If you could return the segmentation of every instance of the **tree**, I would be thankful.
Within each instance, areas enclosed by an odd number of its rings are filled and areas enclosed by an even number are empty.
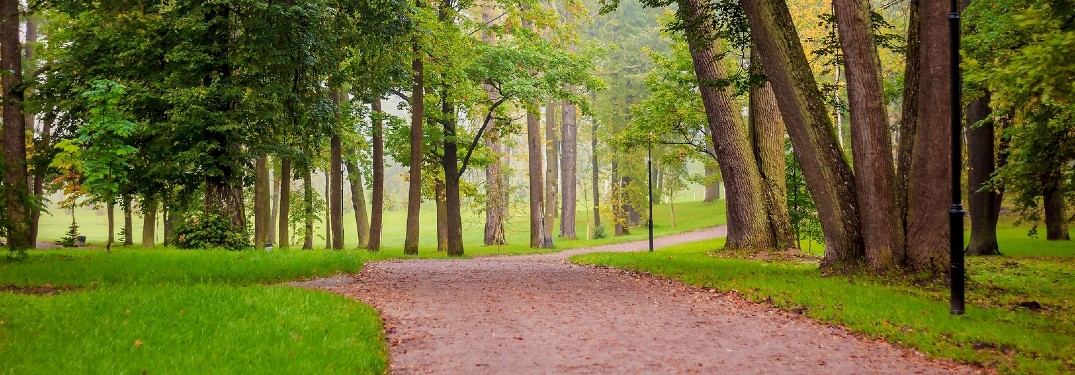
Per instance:
[[[22,85],[22,54],[19,27],[20,17],[18,0],[0,0],[0,40],[0,70],[6,71],[0,78],[2,82],[3,138],[4,149],[3,156],[3,197],[5,207],[5,233],[8,240],[8,248],[14,252],[25,254],[25,250],[35,246],[31,242],[31,207],[27,183],[25,135],[26,129],[25,118],[22,111],[23,90]]]

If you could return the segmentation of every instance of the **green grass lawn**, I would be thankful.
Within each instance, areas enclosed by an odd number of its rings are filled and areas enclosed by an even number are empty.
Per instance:
[[[385,373],[387,366],[387,354],[378,313],[361,303],[329,293],[275,285],[280,281],[358,271],[368,256],[362,251],[253,251],[239,252],[160,250],[118,250],[111,253],[95,250],[32,251],[29,260],[17,262],[0,257],[0,286],[10,289],[26,286],[74,286],[82,289],[50,295],[34,295],[0,291],[0,373]]]
[[[723,247],[723,239],[706,241],[660,249],[653,253],[591,254],[573,257],[572,261],[652,273],[703,287],[736,292],[751,300],[768,303],[782,309],[800,312],[811,318],[843,326],[860,333],[916,348],[936,357],[994,366],[1006,373],[1051,373],[1075,371],[1075,261],[1070,256],[1071,244],[1025,238],[1025,227],[1000,232],[1002,252],[1020,256],[976,257],[968,260],[968,310],[965,316],[949,316],[946,285],[896,277],[882,278],[862,275],[822,276],[815,261],[783,261],[767,262],[714,256],[714,250]],[[1031,301],[1039,302],[1044,309],[1033,312],[1017,304]]]

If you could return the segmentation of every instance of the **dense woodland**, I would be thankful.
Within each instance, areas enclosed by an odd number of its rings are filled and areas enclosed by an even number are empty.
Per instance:
[[[63,192],[53,207],[103,206],[109,214],[108,247],[117,231],[132,245],[131,211],[140,211],[150,229],[161,212],[164,239],[148,229],[141,235],[143,246],[247,248],[273,242],[277,248],[314,248],[314,221],[326,220],[328,248],[343,249],[345,234],[360,238],[361,247],[374,252],[387,245],[380,240],[387,201],[407,210],[405,252],[418,252],[419,214],[422,201],[437,202],[438,248],[454,256],[463,255],[463,210],[482,210],[485,245],[504,244],[504,222],[517,205],[529,215],[531,248],[549,248],[560,238],[627,234],[645,224],[647,179],[653,174],[657,199],[669,199],[690,184],[707,184],[706,200],[727,198],[728,248],[749,251],[788,250],[807,240],[825,243],[821,268],[942,274],[948,270],[951,80],[949,1],[806,0],[482,1],[310,0],[278,1],[0,0],[0,68],[3,74],[3,236],[15,256],[38,243],[37,229],[48,195]],[[965,116],[965,194],[971,225],[968,255],[999,254],[995,230],[1001,210],[1012,209],[1026,222],[1042,223],[1048,240],[1069,240],[1067,202],[1075,196],[1075,118],[1075,4],[1060,0],[963,0],[959,6],[963,21],[964,102],[955,104]],[[406,195],[386,195],[386,168],[405,167]],[[592,222],[593,233],[576,233],[576,221]],[[313,183],[315,174],[328,176],[324,192]],[[343,222],[344,210],[355,210],[357,224]],[[654,169],[647,171],[647,148],[653,149]]]

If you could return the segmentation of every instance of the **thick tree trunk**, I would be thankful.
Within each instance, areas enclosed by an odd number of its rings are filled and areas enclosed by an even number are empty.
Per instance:
[[[381,113],[381,98],[377,97],[373,101],[371,105],[374,114],[372,144],[373,142],[372,160],[373,176],[371,216],[370,221],[370,231],[369,242],[367,248],[370,251],[380,251],[384,202],[384,146],[383,123],[380,118]]]
[[[220,177],[214,176],[205,176],[205,193],[203,202],[206,214],[214,214],[229,220],[230,224],[234,227],[244,232],[247,228],[245,210],[243,206],[242,189],[227,185]]]
[[[920,0],[909,0],[907,41],[904,76],[904,89],[900,123],[898,131],[898,141],[896,169],[897,217],[904,233],[908,234],[908,221],[910,178],[913,151],[918,125],[919,95],[921,76],[921,43],[919,33],[920,22],[919,17]],[[905,249],[894,254],[894,262],[901,265],[906,264],[906,243]]]
[[[313,248],[313,233],[314,227],[313,223],[314,215],[313,208],[314,194],[314,190],[312,182],[312,168],[307,166],[303,179],[304,188],[303,189],[303,197],[304,203],[303,207],[304,223],[304,235],[303,249],[308,250]]]
[[[343,210],[342,141],[340,135],[342,131],[342,118],[340,109],[343,99],[339,90],[334,88],[331,92],[331,96],[336,108],[335,113],[337,125],[330,141],[330,169],[328,175],[330,192],[325,196],[329,201],[329,225],[331,233],[331,249],[340,250],[344,249]]]
[[[971,223],[970,238],[965,253],[969,255],[1000,255],[997,238],[997,229],[1001,200],[1000,192],[996,189],[989,187],[989,182],[995,170],[995,137],[994,122],[988,118],[990,114],[989,99],[988,95],[970,102],[967,108],[967,150],[968,158],[969,212]]]
[[[143,200],[142,203],[143,218],[142,237],[142,247],[148,249],[152,249],[155,245],[155,233],[157,209],[158,206],[156,201],[147,201]]]
[[[434,185],[436,211],[437,252],[446,252],[448,247],[448,218],[445,188],[445,183],[441,178],[436,178]]]
[[[547,236],[543,204],[543,186],[544,188],[542,161],[542,141],[540,133],[540,122],[537,115],[533,113],[536,109],[528,109],[526,117],[527,127],[529,190],[530,226],[530,248],[549,248],[553,246],[551,237]],[[531,105],[536,108],[537,103]]]
[[[556,123],[556,102],[551,101],[546,105],[545,122],[545,153],[546,161],[545,182],[545,200],[544,204],[545,236],[551,238],[553,235],[553,226],[554,220],[557,215],[558,171],[558,161],[559,157],[558,152],[559,144],[558,133]]]
[[[918,108],[918,121],[912,153],[908,188],[907,239],[913,239],[907,242],[907,264],[912,271],[939,274],[947,273],[949,264],[948,249],[949,236],[948,211],[951,188],[948,183],[950,176],[950,160],[949,143],[952,135],[950,129],[950,83],[949,65],[951,61],[949,51],[948,22],[949,6],[948,2],[922,2],[919,15],[920,35],[930,37],[921,39],[920,62],[919,103],[929,103]]]
[[[292,181],[291,171],[291,160],[286,158],[281,160],[281,169],[280,182],[281,180],[279,216],[278,240],[277,238],[279,248],[284,249],[289,248],[290,210],[290,201]]]
[[[718,88],[709,83],[729,78],[721,57],[724,53],[718,42],[714,42],[715,32],[702,21],[712,17],[712,12],[706,8],[707,3],[702,0],[680,0],[679,5],[688,26],[687,39],[695,72],[700,83],[700,91],[708,122],[709,132],[716,150],[716,156],[728,191],[727,210],[728,232],[726,247],[733,249],[772,249],[777,244],[766,215],[764,192],[756,158],[753,154],[749,136],[738,105],[734,101],[734,94],[730,88]]]
[[[786,164],[784,154],[786,129],[770,84],[765,82],[762,86],[752,86],[750,96],[750,127],[754,154],[757,161],[762,182],[765,201],[765,210],[772,235],[775,240],[774,246],[779,249],[785,249],[793,246],[794,236],[791,228],[789,212],[787,206],[787,191]],[[756,54],[752,56],[752,61],[758,61]]]
[[[126,196],[123,200],[124,222],[124,230],[125,236],[123,246],[133,246],[133,227],[131,207],[131,198]]]
[[[577,183],[577,157],[578,153],[577,136],[577,107],[569,101],[564,101],[562,105],[562,112],[561,127],[562,133],[561,156],[561,193],[562,204],[560,228],[560,236],[565,238],[576,239]],[[573,87],[567,85],[566,90],[573,91]],[[572,52],[575,47],[571,47]]]
[[[412,63],[412,69],[414,76],[411,98],[410,160],[409,173],[409,182],[406,231],[404,253],[410,255],[418,255],[419,233],[419,218],[421,206],[421,188],[422,182],[421,169],[423,133],[424,96],[423,61],[419,58],[415,58]],[[418,48],[416,44],[416,53]]]
[[[23,92],[18,89],[22,82],[22,57],[21,42],[19,38],[19,0],[0,0],[0,71],[7,72],[0,76],[2,83],[3,157],[4,206],[8,217],[7,228],[7,241],[9,249],[19,251],[35,248],[31,233],[32,214],[28,196],[27,173],[25,139],[26,125],[22,110]]]
[[[447,101],[442,101],[442,113],[449,114],[449,118],[441,120],[445,136],[444,149],[444,155],[442,161],[442,166],[445,176],[443,190],[446,212],[446,220],[447,254],[454,257],[463,255],[461,207],[460,194],[460,179],[457,138],[457,119],[455,118],[456,108]]]
[[[368,247],[370,234],[370,225],[366,208],[364,188],[362,177],[355,162],[349,161],[345,163],[348,174],[353,207],[356,215],[356,221],[359,244],[358,247],[363,248]]]
[[[1053,174],[1044,181],[1045,190],[1043,195],[1046,231],[1046,240],[1070,240],[1068,228],[1066,221],[1066,213],[1064,195],[1062,191],[1058,188],[1059,184],[1059,175]]]
[[[599,166],[599,159],[597,151],[598,143],[598,124],[595,118],[591,127],[591,183],[593,203],[593,213],[594,229],[601,227],[600,206],[601,198],[600,189]]]
[[[872,24],[869,0],[834,0],[834,5],[846,70],[850,111],[852,146],[856,187],[856,195],[862,226],[867,265],[876,270],[887,270],[894,267],[895,254],[902,251],[904,240],[903,233],[897,214],[895,183],[895,173],[892,157],[892,141],[889,129],[883,92],[880,61]]]
[[[767,77],[771,83],[798,160],[801,165],[810,190],[817,206],[826,244],[825,255],[821,264],[822,268],[853,264],[865,254],[858,210],[854,199],[855,185],[853,174],[841,150],[821,93],[814,78],[785,1],[741,0],[747,14],[755,44],[759,51]],[[729,189],[729,198],[733,195]]]
[[[259,248],[272,241],[269,236],[270,216],[271,216],[270,209],[271,204],[269,191],[271,186],[269,173],[268,158],[265,154],[257,158],[255,164],[254,209],[254,247]]]

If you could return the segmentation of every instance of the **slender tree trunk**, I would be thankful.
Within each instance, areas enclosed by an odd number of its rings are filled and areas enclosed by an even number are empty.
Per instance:
[[[412,63],[412,69],[414,77],[411,100],[410,159],[407,217],[404,253],[410,255],[418,255],[419,231],[419,217],[421,205],[421,169],[423,132],[424,96],[423,61],[419,58],[415,58]],[[414,51],[418,52],[417,44]]]
[[[919,107],[909,178],[908,232],[907,255],[907,264],[912,271],[939,274],[947,272],[949,266],[948,247],[949,238],[948,211],[951,188],[948,183],[950,176],[950,160],[949,143],[952,135],[950,129],[950,81],[949,66],[951,62],[949,50],[948,23],[949,3],[925,1],[921,3],[919,18],[920,34],[929,38],[922,38],[920,47],[921,69],[919,92],[920,103],[930,103]]]
[[[292,181],[291,171],[291,160],[284,157],[281,161],[281,171],[280,180],[281,182],[279,216],[278,240],[279,248],[284,249],[289,248],[290,210],[290,201]]]
[[[110,251],[111,246],[114,242],[115,225],[114,214],[114,203],[110,201],[106,203],[106,210],[108,225],[108,233],[106,245],[106,251]]]
[[[714,166],[707,164],[704,168],[705,175],[710,182],[705,186],[704,203],[709,203],[714,202],[720,199],[719,190],[720,192],[719,182],[714,180],[709,180],[713,176],[719,173],[719,169]]]
[[[304,207],[304,240],[303,249],[308,250],[313,248],[313,233],[314,227],[313,223],[314,215],[313,208],[314,194],[314,189],[312,183],[312,167],[307,167],[303,179],[304,186],[303,191]]]
[[[166,247],[172,246],[174,238],[174,232],[176,216],[180,213],[174,206],[174,204],[167,204],[162,211],[163,221],[163,245]]]
[[[562,210],[561,215],[560,236],[565,238],[576,239],[577,183],[578,146],[577,141],[577,107],[569,101],[564,101],[562,105],[562,118],[561,123],[562,137],[561,180]],[[574,91],[574,87],[566,86],[567,91]],[[569,50],[574,51],[573,45]]]
[[[909,0],[907,42],[904,77],[904,90],[900,124],[898,132],[897,164],[896,171],[897,216],[905,236],[908,234],[908,218],[911,165],[913,152],[918,125],[919,107],[919,96],[921,76],[921,43],[919,31],[920,25],[919,14],[920,0]],[[905,248],[894,255],[894,263],[902,265],[907,264],[906,243]]]
[[[131,199],[129,196],[123,198],[124,224],[124,230],[125,236],[123,246],[133,246],[133,228],[131,208]]]
[[[270,207],[271,205],[269,192],[271,184],[269,176],[268,156],[262,155],[256,159],[255,166],[255,175],[256,179],[254,189],[254,221],[255,225],[254,236],[254,247],[258,248],[271,241],[269,236],[270,216]]]
[[[545,200],[544,204],[545,236],[551,238],[553,235],[553,226],[554,220],[557,215],[557,198],[558,188],[557,184],[558,176],[558,155],[559,141],[557,136],[556,115],[556,102],[552,101],[546,104],[545,123],[545,153],[546,161],[545,184]]]
[[[374,114],[372,144],[373,142],[372,160],[373,175],[372,200],[369,242],[367,248],[370,251],[380,251],[382,227],[382,219],[384,204],[384,147],[383,124],[379,116],[382,114],[381,109],[381,98],[377,97],[373,101],[371,105]]]
[[[826,243],[825,255],[821,265],[823,269],[854,263],[864,255],[864,246],[857,207],[854,199],[855,185],[853,174],[841,150],[821,93],[815,80],[785,1],[741,0],[750,24],[754,43],[758,50],[767,76],[771,83],[798,160],[802,166],[808,185],[816,204]],[[729,188],[729,200],[733,194]]]
[[[143,213],[142,244],[143,248],[150,249],[154,247],[156,242],[155,237],[156,219],[158,203],[155,201],[146,201],[144,199],[142,203]]]
[[[331,233],[331,249],[340,250],[344,249],[343,212],[342,143],[340,135],[342,128],[340,108],[343,100],[340,90],[333,88],[330,94],[335,105],[336,127],[330,141],[330,170],[328,174],[330,192],[326,196],[329,201],[329,225]]]
[[[270,169],[272,172],[272,192],[270,212],[270,219],[268,225],[268,231],[267,242],[276,242],[276,231],[278,219],[280,186],[281,183],[279,169],[276,169],[274,166],[270,165]]]
[[[777,244],[766,215],[764,193],[757,160],[753,154],[749,136],[738,105],[733,102],[734,95],[729,87],[722,89],[707,83],[729,78],[724,63],[720,57],[724,52],[714,37],[714,31],[702,22],[714,16],[703,0],[680,0],[679,5],[688,26],[687,39],[695,72],[699,81],[699,86],[711,136],[722,175],[729,191],[727,205],[728,234],[726,247],[733,249],[772,249]]]
[[[793,246],[794,235],[791,229],[790,218],[787,206],[787,185],[785,158],[785,139],[786,129],[770,84],[766,82],[762,86],[752,86],[750,96],[750,132],[763,187],[765,210],[772,235],[775,240],[774,246],[779,249],[785,249]],[[755,53],[751,61],[759,61]]]
[[[969,213],[971,221],[970,240],[965,252],[968,255],[1000,255],[997,234],[1001,199],[999,190],[990,187],[989,183],[996,166],[995,161],[996,152],[994,143],[996,140],[993,121],[988,118],[991,111],[989,105],[990,97],[987,95],[971,102],[967,108],[967,141],[969,200]]]
[[[365,199],[364,186],[361,174],[355,162],[349,161],[345,163],[349,180],[353,207],[355,211],[357,230],[360,248],[364,248],[368,247],[370,232],[370,225],[367,213]]]
[[[445,197],[445,183],[439,176],[435,181],[434,188],[436,208],[437,230],[437,252],[446,252],[448,247],[448,220],[447,205]]]
[[[529,170],[530,244],[530,248],[552,248],[552,239],[546,235],[543,201],[543,186],[544,188],[542,161],[542,142],[540,132],[540,122],[537,115],[533,113],[536,109],[528,109],[526,117],[527,125],[527,131]],[[535,102],[532,107],[538,107]]]
[[[488,131],[488,136],[484,139],[485,146],[493,153],[493,159],[486,167],[486,182],[488,197],[486,201],[486,223],[484,231],[484,245],[495,245],[506,244],[505,229],[505,222],[508,212],[508,186],[504,169],[508,164],[505,147],[501,139],[502,124],[498,121]],[[495,19],[490,7],[482,7],[482,22],[488,25],[493,23]],[[494,102],[500,98],[492,85],[485,86],[490,102]],[[483,41],[489,44],[495,43],[495,35],[486,31],[483,35]]]
[[[331,198],[332,194],[330,190],[331,188],[331,183],[329,175],[329,171],[325,170],[325,189],[323,197],[326,203],[325,207],[323,224],[325,224],[325,249],[332,249],[332,236],[333,222],[331,208]]]
[[[37,23],[28,17],[25,21],[26,29],[26,43],[24,46],[24,61],[33,64],[34,60],[33,46],[37,41]],[[45,168],[34,168],[33,182],[31,191],[34,197],[40,198],[44,196]],[[30,242],[33,247],[37,244],[38,238],[41,208],[37,207],[31,207],[31,229],[30,227],[31,238]],[[50,142],[51,130],[52,125],[51,121],[44,121],[41,132],[35,146],[40,149],[51,148]],[[25,126],[32,130],[36,127],[33,113],[27,113],[25,116]],[[131,237],[129,231],[127,237]]]
[[[857,203],[860,211],[867,264],[875,270],[887,270],[894,267],[895,254],[902,251],[904,239],[896,209],[895,174],[892,158],[892,141],[884,102],[880,62],[871,19],[870,0],[834,0],[834,5],[846,70],[851,121],[852,151],[854,159]]]
[[[9,250],[20,251],[33,248],[31,232],[32,215],[28,197],[25,138],[26,126],[22,110],[23,92],[18,87],[22,82],[22,59],[21,42],[19,38],[19,0],[0,0],[0,70],[7,72],[0,78],[2,90],[3,148],[3,181],[5,186],[4,205],[8,217],[7,228],[7,241]]]
[[[464,252],[462,241],[462,227],[460,193],[460,180],[457,139],[457,120],[454,115],[456,111],[456,107],[446,100],[442,100],[442,113],[449,114],[450,118],[442,119],[441,121],[445,136],[444,147],[444,156],[442,160],[442,166],[445,176],[443,187],[445,205],[447,246],[446,251],[449,256],[462,256]],[[448,97],[446,92],[442,97]]]
[[[600,189],[599,166],[599,159],[597,151],[598,147],[598,121],[594,119],[591,126],[591,183],[593,203],[593,215],[594,229],[601,227],[600,206],[601,198]]]
[[[623,180],[619,173],[619,163],[614,160],[611,166],[611,177],[612,185],[611,196],[612,202],[611,206],[612,214],[612,218],[614,225],[614,236],[621,236],[630,234],[627,227],[625,211],[622,193],[623,187]]]

